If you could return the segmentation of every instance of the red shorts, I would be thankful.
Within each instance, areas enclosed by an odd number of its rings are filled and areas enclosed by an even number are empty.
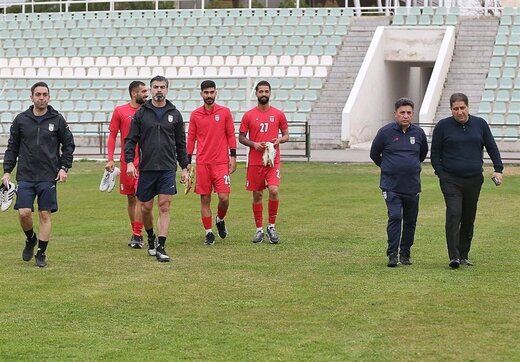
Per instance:
[[[254,165],[248,166],[247,171],[246,186],[246,190],[251,191],[261,191],[267,187],[272,185],[279,186],[281,177],[280,164],[275,164],[275,167],[266,167],[262,165]]]
[[[127,175],[127,164],[122,162],[121,161],[120,167],[121,165],[120,170],[121,172],[119,176],[120,186],[120,194],[125,195],[134,195],[136,194],[138,179],[138,174],[137,172],[137,177],[131,177]]]
[[[225,164],[209,165],[210,164],[198,165],[196,167],[195,193],[202,195],[209,195],[213,191],[217,193],[230,193],[230,187],[229,164]]]

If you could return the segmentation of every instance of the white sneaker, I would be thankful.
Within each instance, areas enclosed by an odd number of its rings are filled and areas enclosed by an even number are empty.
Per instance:
[[[100,183],[99,190],[102,192],[111,192],[114,188],[117,176],[120,174],[120,169],[116,167],[115,166],[111,173],[110,171],[105,170],[104,172]]]
[[[114,167],[113,171],[110,173],[109,178],[109,186],[108,184],[107,192],[111,192],[113,189],[115,185],[117,176],[120,174],[120,169],[116,167]]]
[[[1,211],[3,212],[9,209],[13,201],[16,187],[15,186],[12,182],[9,182],[8,187],[7,189],[3,182],[0,186],[0,197]]]

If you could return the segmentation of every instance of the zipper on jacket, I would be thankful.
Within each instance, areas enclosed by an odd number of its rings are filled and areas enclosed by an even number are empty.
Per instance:
[[[41,125],[39,125],[37,129],[37,145],[39,145],[40,135],[40,131]]]

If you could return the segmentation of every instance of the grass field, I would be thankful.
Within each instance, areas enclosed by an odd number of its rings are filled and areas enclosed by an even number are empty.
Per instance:
[[[378,188],[379,170],[372,165],[284,163],[278,229],[282,243],[254,245],[249,241],[254,232],[250,194],[244,190],[244,163],[233,177],[233,192],[227,222],[230,236],[211,247],[204,247],[197,195],[175,195],[172,207],[172,221],[167,246],[172,263],[158,263],[143,250],[131,250],[126,244],[130,234],[123,196],[98,192],[103,163],[79,162],[71,169],[68,183],[59,186],[60,211],[53,218],[53,234],[47,254],[49,266],[42,270],[20,259],[24,238],[13,210],[0,214],[0,360],[256,360],[302,361],[341,360],[437,360],[486,361],[520,360],[520,316],[519,299],[520,269],[519,217],[520,191],[520,168],[507,166],[503,186],[495,187],[489,178],[492,171],[487,168],[478,213],[471,257],[476,266],[449,270],[444,235],[444,202],[436,179],[429,164],[424,166],[420,213],[414,249],[412,267],[386,268],[386,210]]]

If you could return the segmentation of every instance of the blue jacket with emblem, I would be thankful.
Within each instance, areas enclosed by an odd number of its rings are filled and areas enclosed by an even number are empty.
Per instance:
[[[370,157],[377,166],[381,168],[380,187],[383,191],[391,191],[404,194],[415,194],[421,192],[421,183],[420,179],[421,167],[421,162],[425,159],[428,152],[428,145],[426,136],[423,130],[412,123],[404,132],[401,128],[395,121],[382,127],[378,132],[372,143],[370,153]]]

